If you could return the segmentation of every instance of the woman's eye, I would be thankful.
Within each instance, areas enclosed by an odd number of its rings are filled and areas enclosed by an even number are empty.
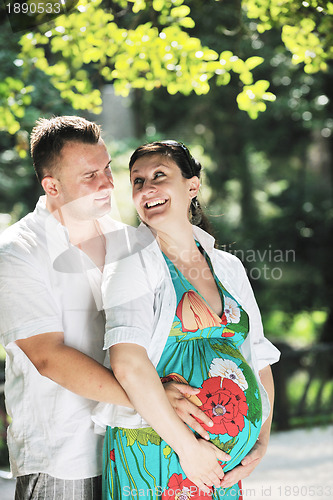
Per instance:
[[[135,178],[133,181],[133,185],[136,185],[142,183],[142,179],[140,178]]]
[[[154,178],[158,177],[166,175],[163,173],[165,172],[156,172],[154,176],[156,177]]]

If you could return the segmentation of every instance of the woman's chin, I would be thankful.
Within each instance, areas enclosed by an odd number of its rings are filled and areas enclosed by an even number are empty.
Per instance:
[[[156,230],[163,226],[164,228],[166,224],[171,224],[170,219],[168,223],[168,218],[166,214],[164,212],[158,211],[156,209],[156,211],[148,213],[140,214],[140,219],[147,225],[153,229]]]

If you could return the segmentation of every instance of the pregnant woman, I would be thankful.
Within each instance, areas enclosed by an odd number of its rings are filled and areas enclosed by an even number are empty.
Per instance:
[[[234,255],[215,249],[213,237],[198,226],[205,224],[197,198],[201,166],[183,144],[171,140],[143,145],[132,154],[130,165],[134,204],[143,224],[137,229],[132,256],[107,267],[103,290],[106,315],[105,348],[110,348],[111,365],[116,377],[127,393],[136,411],[120,407],[103,407],[98,417],[107,425],[104,458],[104,499],[114,499],[142,497],[156,499],[241,498],[240,480],[251,472],[265,453],[270,432],[273,391],[270,365],[278,360],[279,352],[263,335],[260,314],[243,266]],[[211,420],[211,426],[204,426],[207,431],[207,441],[200,439],[181,422],[167,401],[161,383],[169,381],[185,382],[199,388],[198,393],[190,398]]]

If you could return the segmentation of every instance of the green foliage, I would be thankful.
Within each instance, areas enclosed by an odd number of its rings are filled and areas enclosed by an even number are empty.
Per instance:
[[[303,311],[296,314],[285,313],[284,311],[279,310],[275,310],[264,316],[264,324],[265,330],[270,337],[276,339],[283,339],[288,340],[288,343],[297,347],[303,347],[315,343],[318,336],[318,333],[327,319],[327,311]]]
[[[6,130],[11,134],[15,134],[20,128],[19,120],[23,118],[25,109],[31,102],[31,96],[29,95],[33,89],[33,85],[25,86],[21,80],[9,76],[0,82],[0,102],[3,102],[0,106],[0,130]]]
[[[43,72],[36,68],[31,71],[28,78],[23,62],[18,56],[20,50],[19,41],[21,35],[11,33],[8,27],[8,23],[0,20],[0,45],[7,48],[0,51],[0,201],[0,212],[5,213],[4,220],[0,218],[0,230],[7,225],[9,221],[13,223],[33,208],[37,197],[40,192],[32,166],[29,151],[29,133],[36,120],[43,115],[71,113],[72,108],[61,99],[58,92],[49,82],[49,77]]]
[[[300,0],[244,0],[243,5],[249,18],[258,20],[257,30],[261,33],[274,27],[278,27],[282,28],[282,40],[287,48],[292,54],[292,61],[294,65],[304,63],[304,71],[308,73],[314,73],[320,71],[326,71],[328,62],[333,56],[333,23],[332,19],[333,11],[333,3],[329,1],[313,0],[308,0],[304,1]]]
[[[26,69],[37,67],[51,77],[50,81],[59,91],[63,99],[68,100],[75,109],[87,109],[97,113],[101,104],[99,89],[93,86],[93,79],[89,79],[89,75],[93,71],[101,76],[103,80],[113,82],[117,93],[126,96],[131,88],[138,88],[150,91],[161,86],[166,88],[169,94],[181,93],[187,95],[193,91],[199,95],[208,93],[210,89],[209,81],[215,76],[218,85],[226,85],[230,80],[230,72],[238,73],[241,82],[246,83],[256,103],[255,110],[261,111],[260,101],[267,98],[253,82],[252,70],[262,62],[262,58],[252,57],[245,62],[228,50],[220,54],[201,43],[200,39],[189,35],[183,28],[193,28],[194,23],[190,16],[190,7],[184,4],[182,0],[175,2],[167,1],[133,2],[132,13],[137,13],[152,7],[156,15],[156,25],[152,22],[139,22],[135,20],[135,29],[122,27],[113,14],[104,10],[100,0],[91,1],[81,0],[77,10],[66,16],[60,16],[55,20],[53,29],[46,31],[42,25],[39,32],[25,34],[21,40],[22,50],[20,56]],[[255,117],[253,107],[243,100],[241,107]]]
[[[159,445],[162,440],[160,436],[151,428],[147,427],[148,428],[136,429],[121,429],[122,435],[126,436],[127,442],[127,446],[132,446],[136,442],[144,446],[147,446],[149,442],[155,445]],[[115,430],[115,432],[120,432],[120,430]]]
[[[218,51],[203,43],[201,39],[191,34],[196,26],[192,13],[192,0],[117,0],[112,4],[126,13],[121,16],[115,7],[112,12],[105,7],[102,0],[81,0],[69,14],[59,16],[52,21],[21,37],[21,52],[14,60],[14,71],[5,72],[0,88],[0,129],[14,134],[19,130],[26,109],[31,103],[33,86],[23,83],[33,80],[38,70],[48,76],[48,82],[74,110],[88,110],[97,114],[101,108],[100,86],[107,82],[112,82],[117,93],[127,96],[131,88],[149,90],[165,87],[170,95],[178,93],[188,95],[193,92],[199,95],[208,94],[213,84],[218,86],[230,84],[233,75],[237,75],[239,91],[237,98],[239,109],[246,111],[253,120],[266,109],[266,102],[275,101],[274,93],[268,91],[269,81],[265,79],[254,81],[253,71],[265,60],[255,55],[242,59],[241,54],[228,50]],[[332,21],[333,3],[310,0],[306,2],[254,0],[242,0],[241,14],[257,21],[256,29],[258,34],[277,26],[282,30],[281,36],[286,48],[293,53],[292,64],[303,63],[305,72],[310,73],[326,70],[328,61],[332,58]],[[233,9],[236,14],[238,6],[234,5]],[[7,76],[18,73],[18,77]]]
[[[21,50],[14,62],[20,67],[20,78],[5,80],[0,89],[1,104],[0,127],[12,134],[18,131],[25,109],[31,102],[32,85],[24,86],[23,81],[31,81],[38,71],[47,75],[49,84],[59,92],[61,98],[77,110],[88,110],[97,114],[101,108],[100,86],[109,81],[113,83],[117,93],[127,96],[131,88],[150,90],[164,86],[170,94],[181,93],[187,95],[194,91],[197,95],[207,94],[211,87],[210,82],[214,79],[218,85],[227,85],[230,81],[232,72],[239,76],[240,84],[246,85],[247,99],[240,97],[241,109],[248,111],[253,119],[265,106],[263,101],[268,99],[269,93],[260,91],[260,85],[255,85],[252,71],[263,62],[262,58],[253,56],[244,61],[230,51],[218,52],[203,44],[199,38],[190,35],[187,31],[195,26],[189,5],[184,4],[184,0],[118,1],[119,6],[127,10],[123,19],[105,9],[101,0],[81,0],[78,5],[70,14],[59,16],[50,24],[44,24],[34,31],[23,35],[20,40]]]
[[[258,116],[259,112],[262,112],[266,110],[266,105],[264,101],[275,101],[275,95],[270,92],[267,92],[267,88],[269,87],[269,82],[265,80],[261,80],[252,85],[245,85],[243,90],[237,97],[237,101],[239,109],[247,111],[250,117],[254,119]]]
[[[2,47],[6,46],[6,50],[0,51],[0,131],[6,131],[10,134],[14,134],[18,132],[27,107],[31,104],[31,93],[33,90],[33,85],[29,85],[25,84],[22,75],[22,66],[20,62],[17,58],[17,53],[16,49],[19,36],[13,35],[9,38],[9,34],[2,31],[0,34],[0,43]]]
[[[241,55],[230,50],[215,50],[191,33],[197,25],[192,14],[192,0],[123,0],[117,0],[112,4],[126,13],[121,16],[115,7],[112,11],[105,7],[102,0],[81,0],[69,14],[58,16],[50,24],[43,24],[34,31],[21,36],[21,52],[15,61],[20,67],[20,78],[3,79],[0,89],[0,128],[14,134],[18,131],[26,108],[30,105],[33,86],[22,83],[30,80],[37,70],[47,75],[49,83],[74,110],[88,110],[97,114],[101,108],[100,86],[107,82],[113,82],[117,94],[128,95],[131,88],[150,90],[163,87],[172,95],[179,93],[187,95],[193,92],[199,95],[208,94],[213,84],[218,86],[230,84],[233,75],[237,75],[239,91],[237,98],[238,107],[254,119],[266,109],[266,102],[275,101],[274,93],[268,92],[269,80],[254,80],[253,71],[264,62],[264,58],[254,55],[244,59]],[[275,26],[282,28],[282,39],[287,49],[293,53],[293,64],[304,63],[304,70],[308,73],[327,70],[327,61],[332,58],[331,27],[332,2],[323,3],[312,0],[308,2],[253,0],[244,0],[241,5],[242,15],[258,20],[257,31],[261,33]]]
[[[237,443],[238,442],[238,438],[236,437],[231,438],[229,441],[225,442],[226,443],[221,442],[219,437],[217,437],[215,438],[210,440],[210,442],[216,446],[221,450],[226,453],[229,454]]]

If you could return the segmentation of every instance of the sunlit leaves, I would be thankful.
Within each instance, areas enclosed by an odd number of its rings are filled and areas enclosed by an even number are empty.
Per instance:
[[[256,119],[259,113],[260,112],[264,112],[266,109],[266,105],[264,101],[275,101],[275,96],[270,92],[266,92],[269,86],[269,82],[265,80],[260,80],[251,85],[245,85],[243,90],[237,97],[238,108],[248,112],[249,116],[253,119]]]
[[[298,26],[291,26],[287,25],[282,27],[282,40],[293,55],[292,60],[293,64],[305,63],[304,70],[307,73],[313,73],[321,70],[325,71],[327,68],[326,57],[319,37],[314,33],[315,27],[314,21],[310,19],[303,19]]]
[[[134,1],[130,3],[133,3],[133,12],[137,13],[146,8],[146,2],[143,0],[134,0]]]
[[[22,50],[19,57],[23,65],[22,70],[26,80],[37,70],[43,71],[50,79],[50,83],[59,91],[62,98],[76,109],[88,109],[96,114],[101,108],[101,99],[99,90],[105,82],[113,83],[116,93],[126,96],[132,88],[140,88],[148,91],[164,86],[170,94],[180,93],[187,95],[193,92],[199,95],[209,93],[212,81],[221,86],[230,84],[232,73],[237,77],[240,91],[237,101],[240,108],[254,118],[266,108],[266,102],[275,97],[267,91],[269,83],[263,91],[262,84],[254,83],[254,71],[264,60],[254,55],[244,60],[229,50],[223,50],[220,54],[203,44],[200,39],[190,35],[194,24],[189,5],[183,0],[114,0],[126,13],[124,17],[132,21],[121,24],[122,19],[110,10],[105,10],[101,0],[81,0],[76,8],[67,15],[56,18],[51,26],[43,25],[33,32],[22,36],[21,41]],[[325,69],[333,48],[326,51],[327,38],[331,33],[327,24],[330,20],[329,11],[333,9],[331,1],[321,8],[319,1],[311,0],[300,2],[288,0],[243,0],[242,7],[249,18],[256,19],[258,32],[270,29],[273,24],[283,26],[282,38],[287,48],[292,52],[294,64],[303,63],[307,73]],[[299,4],[309,15],[301,18],[294,4]],[[19,104],[10,110],[10,115],[14,117],[21,112]],[[10,130],[14,130],[12,123]]]
[[[7,130],[10,134],[14,134],[19,130],[20,126],[19,120],[24,116],[25,107],[31,103],[31,96],[29,95],[34,88],[31,86],[25,86],[23,82],[17,78],[7,77],[2,81],[0,83],[0,130]]]
[[[138,26],[136,30],[128,31],[124,38],[124,42],[119,48],[115,62],[115,68],[112,73],[116,90],[126,96],[131,87],[140,87],[149,90],[153,87],[165,86],[170,94],[178,92],[188,94],[193,90],[199,94],[207,93],[209,89],[208,80],[214,76],[217,65],[218,54],[210,49],[202,46],[198,38],[191,37],[176,25],[165,28],[160,32],[148,22],[147,24]]]
[[[149,23],[140,24],[134,29],[123,29],[114,22],[112,14],[106,12],[99,7],[100,1],[88,2],[82,0],[80,13],[76,12],[56,19],[54,29],[46,36],[41,33],[30,34],[22,39],[22,58],[28,63],[42,69],[50,76],[53,84],[60,92],[64,99],[71,97],[74,107],[78,108],[78,102],[86,109],[97,111],[97,100],[93,98],[92,86],[86,86],[85,99],[77,94],[78,86],[74,83],[77,78],[76,70],[81,72],[85,64],[95,68],[105,79],[113,82],[117,93],[127,95],[131,88],[143,88],[147,90],[163,86],[172,94],[179,92],[187,94],[193,91],[199,94],[207,93],[210,88],[208,81],[215,75],[218,68],[218,54],[207,47],[202,46],[201,41],[184,31],[182,25],[185,18],[187,25],[192,25],[189,7],[180,0],[172,1],[168,0],[154,1],[153,5],[167,25],[161,30]],[[132,2],[134,11],[138,11],[145,8],[145,2]],[[45,52],[49,47],[54,55],[48,64],[46,60]]]
[[[248,18],[258,20],[257,30],[261,33],[275,26],[282,28],[282,40],[286,47],[292,54],[292,60],[293,64],[304,64],[304,71],[307,73],[314,73],[320,71],[326,71],[328,61],[333,58],[333,2],[318,0],[243,0],[242,5]]]

